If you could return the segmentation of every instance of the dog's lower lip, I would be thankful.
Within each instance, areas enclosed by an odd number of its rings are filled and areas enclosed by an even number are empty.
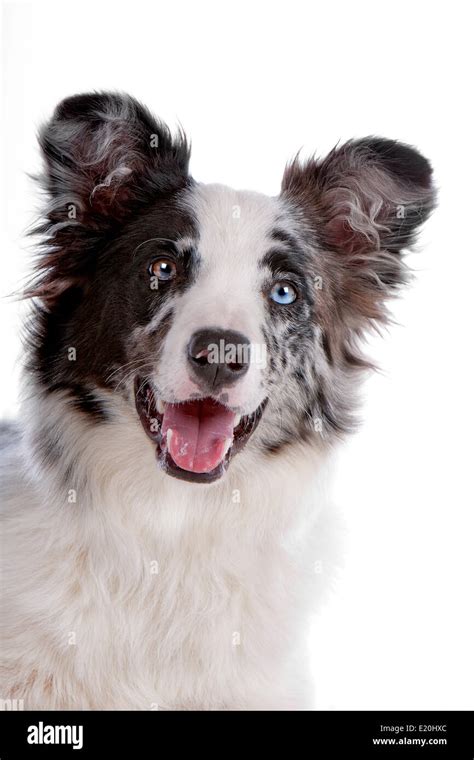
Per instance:
[[[160,406],[156,399],[151,382],[137,376],[135,380],[135,400],[137,412],[145,432],[156,446],[156,454],[159,465],[168,475],[190,482],[203,483],[211,483],[219,479],[225,473],[232,457],[243,449],[261,419],[267,400],[265,399],[255,411],[249,415],[229,418],[230,411],[216,400],[207,398],[198,401],[180,402],[179,408],[188,405],[192,408],[202,404],[207,411],[211,410],[211,419],[217,409],[217,415],[225,418],[227,425],[235,424],[230,437],[223,442],[214,457],[208,462],[206,467],[188,466],[177,454],[175,446],[174,459],[167,447],[167,439],[172,431],[168,429],[162,430],[167,406],[176,406],[164,403]],[[168,409],[168,416],[177,414],[175,410]],[[184,468],[174,460],[178,458],[178,462],[184,463]],[[213,461],[218,463],[212,468]]]
[[[209,472],[197,473],[186,470],[178,466],[167,451],[162,451],[157,448],[156,454],[160,467],[169,475],[176,478],[193,483],[205,483],[209,484],[220,479],[225,472],[227,468],[229,460],[221,462],[218,466]]]

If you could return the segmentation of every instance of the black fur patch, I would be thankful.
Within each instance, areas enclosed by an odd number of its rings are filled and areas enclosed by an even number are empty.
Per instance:
[[[299,249],[299,243],[297,237],[291,233],[282,228],[276,227],[270,231],[270,236],[275,242],[284,244],[290,249],[295,251]]]
[[[106,406],[97,396],[93,391],[89,391],[79,386],[75,386],[68,389],[73,397],[73,407],[98,421],[104,422],[109,419],[109,415]]]
[[[334,364],[333,363],[333,356],[329,338],[327,333],[323,330],[321,334],[321,341],[323,349],[330,365]]]
[[[90,389],[94,387],[115,389],[117,385],[113,372],[138,356],[129,341],[135,330],[148,324],[173,296],[191,284],[199,260],[194,245],[179,252],[179,275],[174,282],[152,289],[148,271],[151,263],[181,239],[196,238],[195,221],[179,207],[180,195],[193,183],[188,174],[189,149],[183,133],[173,138],[167,127],[131,97],[111,93],[77,96],[63,101],[41,133],[40,141],[45,161],[43,183],[52,201],[38,230],[45,240],[39,254],[36,277],[27,295],[36,296],[28,329],[29,368],[49,390],[67,389],[77,409],[98,421],[107,420],[107,410]],[[168,320],[159,325],[147,344],[150,362],[168,326],[171,312],[167,309]],[[77,215],[72,219],[68,218],[68,208],[72,204]]]

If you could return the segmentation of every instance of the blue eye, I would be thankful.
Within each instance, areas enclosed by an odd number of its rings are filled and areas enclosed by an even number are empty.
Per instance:
[[[295,288],[290,284],[286,282],[277,282],[273,287],[270,293],[270,298],[276,303],[282,305],[290,305],[295,301],[297,297],[297,293]]]

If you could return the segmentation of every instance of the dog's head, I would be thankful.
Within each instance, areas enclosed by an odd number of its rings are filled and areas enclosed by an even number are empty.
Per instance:
[[[355,380],[365,363],[357,343],[366,328],[385,318],[385,302],[406,279],[400,252],[413,242],[416,229],[428,216],[434,204],[430,165],[415,149],[391,140],[367,137],[335,148],[324,160],[294,161],[285,170],[280,196],[272,197],[194,182],[188,172],[189,150],[184,135],[172,136],[167,128],[132,98],[115,94],[90,94],[63,100],[39,137],[45,160],[44,187],[50,199],[41,231],[45,237],[30,295],[36,296],[35,343],[31,364],[47,392],[66,391],[75,407],[106,425],[109,412],[101,403],[99,389],[112,390],[128,399],[156,450],[159,464],[171,475],[198,482],[210,482],[222,476],[232,457],[252,439],[255,452],[267,456],[302,439],[319,443],[351,428]]]

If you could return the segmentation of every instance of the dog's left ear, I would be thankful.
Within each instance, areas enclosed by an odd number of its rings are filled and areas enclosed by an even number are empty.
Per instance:
[[[432,171],[429,162],[413,148],[400,142],[374,137],[349,142],[336,148],[323,160],[311,159],[302,164],[297,158],[286,168],[282,185],[282,196],[302,209],[320,247],[335,254],[334,258],[346,272],[354,276],[355,287],[362,288],[361,278],[365,278],[365,301],[369,302],[368,294],[370,287],[367,277],[370,270],[373,291],[389,291],[397,288],[405,280],[399,252],[414,242],[416,230],[427,218],[434,207],[435,194],[432,182]]]

